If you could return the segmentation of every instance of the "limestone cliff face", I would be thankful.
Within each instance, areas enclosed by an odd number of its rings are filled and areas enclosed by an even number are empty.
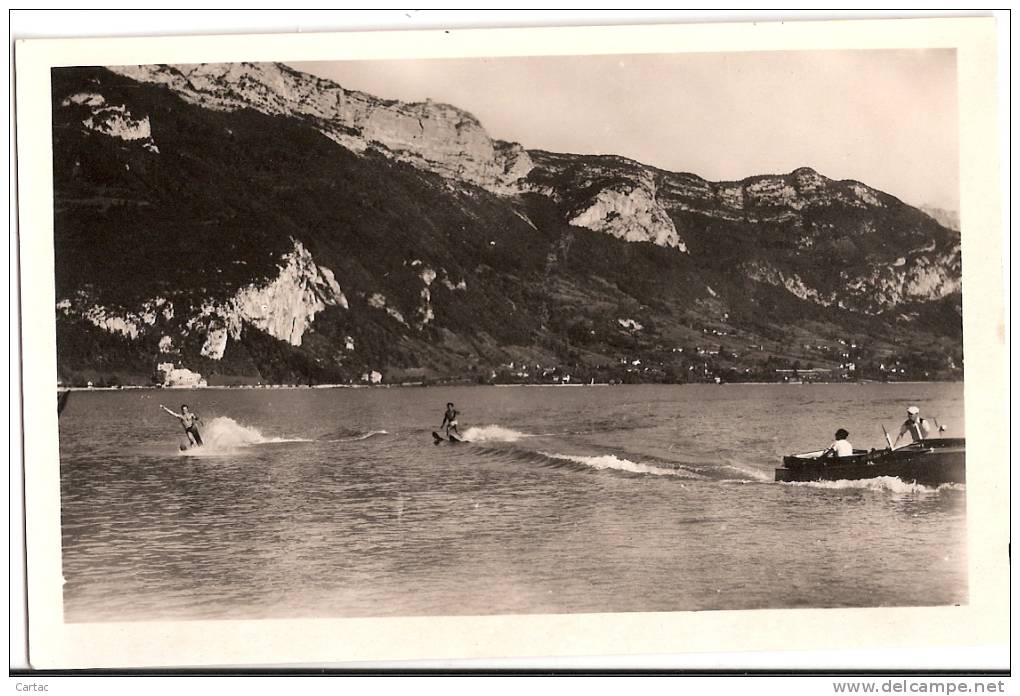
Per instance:
[[[890,309],[910,301],[934,301],[962,291],[962,274],[960,248],[958,244],[949,249],[934,253],[921,253],[912,255],[899,265],[895,263],[876,266],[867,273],[848,278],[846,286],[849,294],[870,309]]]
[[[722,251],[711,229],[715,224],[741,224],[744,239],[731,242],[747,248],[728,251],[745,258],[748,250],[758,248],[760,234],[770,234],[767,257],[741,261],[738,268],[750,279],[780,287],[804,301],[874,314],[914,301],[935,301],[960,290],[960,249],[949,234],[895,198],[855,181],[835,181],[805,166],[786,174],[754,176],[737,182],[711,182],[695,175],[659,170],[625,158],[613,156],[586,157],[536,151],[533,156],[536,165],[526,181],[531,190],[556,200],[567,209],[567,222],[632,242],[650,242],[708,258]]]
[[[665,210],[655,198],[654,190],[647,186],[633,185],[629,182],[612,185],[602,189],[569,220],[569,224],[609,234],[620,239],[637,242],[651,242],[660,246],[676,248],[686,252],[686,246],[681,240],[673,223]]]
[[[754,280],[779,287],[783,287],[798,298],[811,301],[824,306],[830,306],[835,303],[833,297],[824,295],[817,290],[809,286],[799,274],[795,272],[784,271],[767,262],[750,262],[744,266],[744,271],[747,276]]]
[[[609,156],[585,157],[537,151],[532,153],[533,168],[523,185],[527,190],[547,196],[566,208],[566,222],[571,225],[609,234],[623,240],[633,242],[648,242],[661,246],[675,248],[683,253],[687,248],[660,197],[654,169],[623,157]]]
[[[123,66],[110,69],[138,81],[164,84],[187,101],[212,109],[228,111],[250,108],[269,114],[300,117],[310,121],[327,137],[357,153],[373,147],[398,160],[500,193],[513,192],[515,182],[530,170],[530,157],[519,144],[495,143],[471,114],[452,106],[435,102],[409,103],[383,100],[362,92],[347,90],[335,83],[298,72],[278,63],[232,63],[220,64]]]
[[[111,334],[117,334],[130,339],[137,339],[140,335],[159,323],[164,324],[174,318],[174,304],[162,296],[147,300],[137,309],[119,309],[104,306],[93,301],[88,292],[80,291],[72,297],[66,297],[57,302],[56,309],[65,316],[80,318]]]
[[[80,318],[107,332],[136,340],[150,333],[163,334],[159,340],[160,351],[172,353],[174,341],[171,333],[198,334],[205,338],[200,352],[204,357],[216,360],[222,359],[230,339],[239,340],[243,326],[250,325],[294,346],[301,346],[303,337],[317,314],[329,306],[348,307],[347,300],[331,269],[317,265],[308,251],[300,242],[294,241],[294,248],[281,259],[278,275],[240,288],[232,297],[222,302],[209,301],[195,310],[185,313],[175,311],[174,304],[161,296],[147,301],[138,309],[112,309],[92,302],[87,293],[82,292],[72,298],[64,298],[57,303],[57,310],[67,316]]]
[[[659,197],[665,208],[700,213],[727,220],[740,220],[750,222],[790,220],[803,211],[837,204],[863,210],[886,207],[885,194],[854,181],[836,182],[807,167],[802,167],[788,174],[755,176],[736,182],[710,182],[694,175],[669,172],[657,172],[656,178],[660,192]]]
[[[567,215],[570,224],[607,233],[628,241],[643,241],[687,251],[690,247],[675,222],[681,214],[693,213],[720,220],[751,223],[796,221],[812,211],[834,206],[841,206],[865,211],[885,208],[893,198],[857,182],[835,182],[808,168],[800,168],[788,174],[755,176],[738,182],[711,182],[692,174],[663,171],[625,158],[613,156],[583,157],[536,151],[533,155],[534,166],[526,181],[527,189],[571,205]]]
[[[497,166],[501,171],[503,180],[515,187],[535,166],[528,152],[518,143],[513,143],[502,141],[494,141],[494,153]]]
[[[838,289],[825,291],[815,288],[797,272],[781,269],[769,262],[750,262],[744,265],[744,272],[752,279],[785,289],[800,298],[825,306],[833,306],[869,314],[891,310],[910,302],[927,302],[939,300],[962,290],[960,245],[956,244],[934,254],[931,249],[922,249],[888,263],[871,265],[866,271],[844,271],[839,274]]]
[[[316,315],[328,306],[348,307],[347,300],[330,269],[316,265],[310,254],[300,242],[294,241],[294,250],[283,257],[278,276],[263,283],[254,283],[240,289],[226,303],[209,303],[203,306],[199,314],[188,322],[189,328],[206,331],[206,340],[201,351],[204,356],[214,359],[222,358],[229,338],[239,339],[242,326],[248,324],[292,345],[300,347],[304,335]]]
[[[89,130],[126,141],[137,141],[147,150],[158,154],[159,150],[152,138],[150,122],[148,116],[137,117],[123,104],[108,104],[103,95],[95,92],[81,92],[62,99],[61,106],[65,108],[81,108],[89,115],[81,120],[82,125]]]
[[[164,85],[181,98],[204,108],[222,111],[253,109],[269,114],[302,120],[345,148],[360,154],[370,149],[456,181],[477,185],[504,196],[532,192],[548,196],[563,206],[564,222],[633,242],[647,242],[689,253],[691,249],[680,217],[691,213],[729,222],[802,224],[803,216],[830,206],[873,212],[902,203],[859,182],[832,180],[806,166],[785,174],[758,175],[740,181],[710,182],[693,174],[664,171],[618,156],[578,156],[526,150],[519,144],[493,140],[474,116],[456,107],[435,102],[411,103],[380,99],[295,70],[278,63],[119,66],[111,70],[137,81]],[[106,104],[102,93],[82,92],[65,99],[68,104],[91,109],[85,127],[124,139],[144,141],[155,152],[148,116],[134,115],[126,106]],[[805,233],[798,242],[805,249],[815,244],[812,235]]]
[[[642,189],[646,195],[654,198],[656,207],[664,212],[692,212],[730,221],[760,222],[788,220],[807,210],[838,204],[863,210],[884,208],[888,203],[884,194],[857,182],[836,182],[809,168],[800,168],[788,174],[755,176],[738,182],[711,182],[692,174],[663,171],[622,158],[609,156],[586,158],[583,172],[559,155],[543,152],[536,160],[537,170],[528,180],[537,184],[533,189],[550,194],[549,187],[540,185],[547,178],[555,178],[561,186],[565,183],[571,188],[586,189],[604,182],[605,187],[618,190],[623,186]]]

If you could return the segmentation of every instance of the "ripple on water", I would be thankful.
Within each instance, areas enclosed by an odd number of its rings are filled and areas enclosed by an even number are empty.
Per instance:
[[[967,594],[965,500],[961,487],[922,489],[894,480],[813,485],[774,484],[771,475],[783,451],[805,451],[826,443],[835,423],[852,431],[857,447],[878,444],[877,412],[897,414],[905,393],[947,421],[964,423],[959,385],[815,385],[809,390],[731,385],[726,388],[684,387],[546,390],[468,389],[225,391],[192,393],[187,399],[215,427],[208,430],[216,457],[177,456],[177,438],[146,391],[80,395],[61,418],[61,473],[65,608],[70,621],[689,610],[801,606],[882,606],[960,603]],[[431,432],[447,400],[456,400],[470,444],[433,446]],[[108,439],[110,431],[124,433],[125,447]]]

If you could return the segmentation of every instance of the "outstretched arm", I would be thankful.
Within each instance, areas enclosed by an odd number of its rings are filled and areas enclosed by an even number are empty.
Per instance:
[[[179,419],[181,419],[183,415],[178,414],[167,408],[164,405],[160,404],[160,408],[165,411],[169,414]]]

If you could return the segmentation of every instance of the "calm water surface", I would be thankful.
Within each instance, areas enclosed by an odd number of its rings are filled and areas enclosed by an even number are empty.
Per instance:
[[[60,420],[65,618],[70,621],[646,611],[804,607],[938,605],[967,602],[965,487],[922,488],[891,479],[821,484],[782,484],[771,481],[783,455],[827,446],[838,426],[849,430],[854,447],[884,447],[881,425],[893,431],[912,402],[950,427],[948,435],[963,436],[963,384],[713,385],[601,387],[327,389],[75,392]],[[184,432],[157,404],[177,409],[183,400],[203,417],[206,446],[198,457],[177,451]],[[433,446],[430,432],[439,426],[446,401],[456,402],[470,444]]]

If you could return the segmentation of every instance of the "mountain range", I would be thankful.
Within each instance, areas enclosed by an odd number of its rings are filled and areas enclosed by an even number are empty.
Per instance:
[[[960,235],[947,211],[924,212],[861,182],[832,180],[809,167],[718,183],[615,156],[547,152],[492,138],[474,116],[450,104],[387,101],[275,63],[58,68],[52,71],[52,94],[58,372],[65,384],[286,384],[435,382],[719,381],[792,379],[943,379],[962,378]]]

